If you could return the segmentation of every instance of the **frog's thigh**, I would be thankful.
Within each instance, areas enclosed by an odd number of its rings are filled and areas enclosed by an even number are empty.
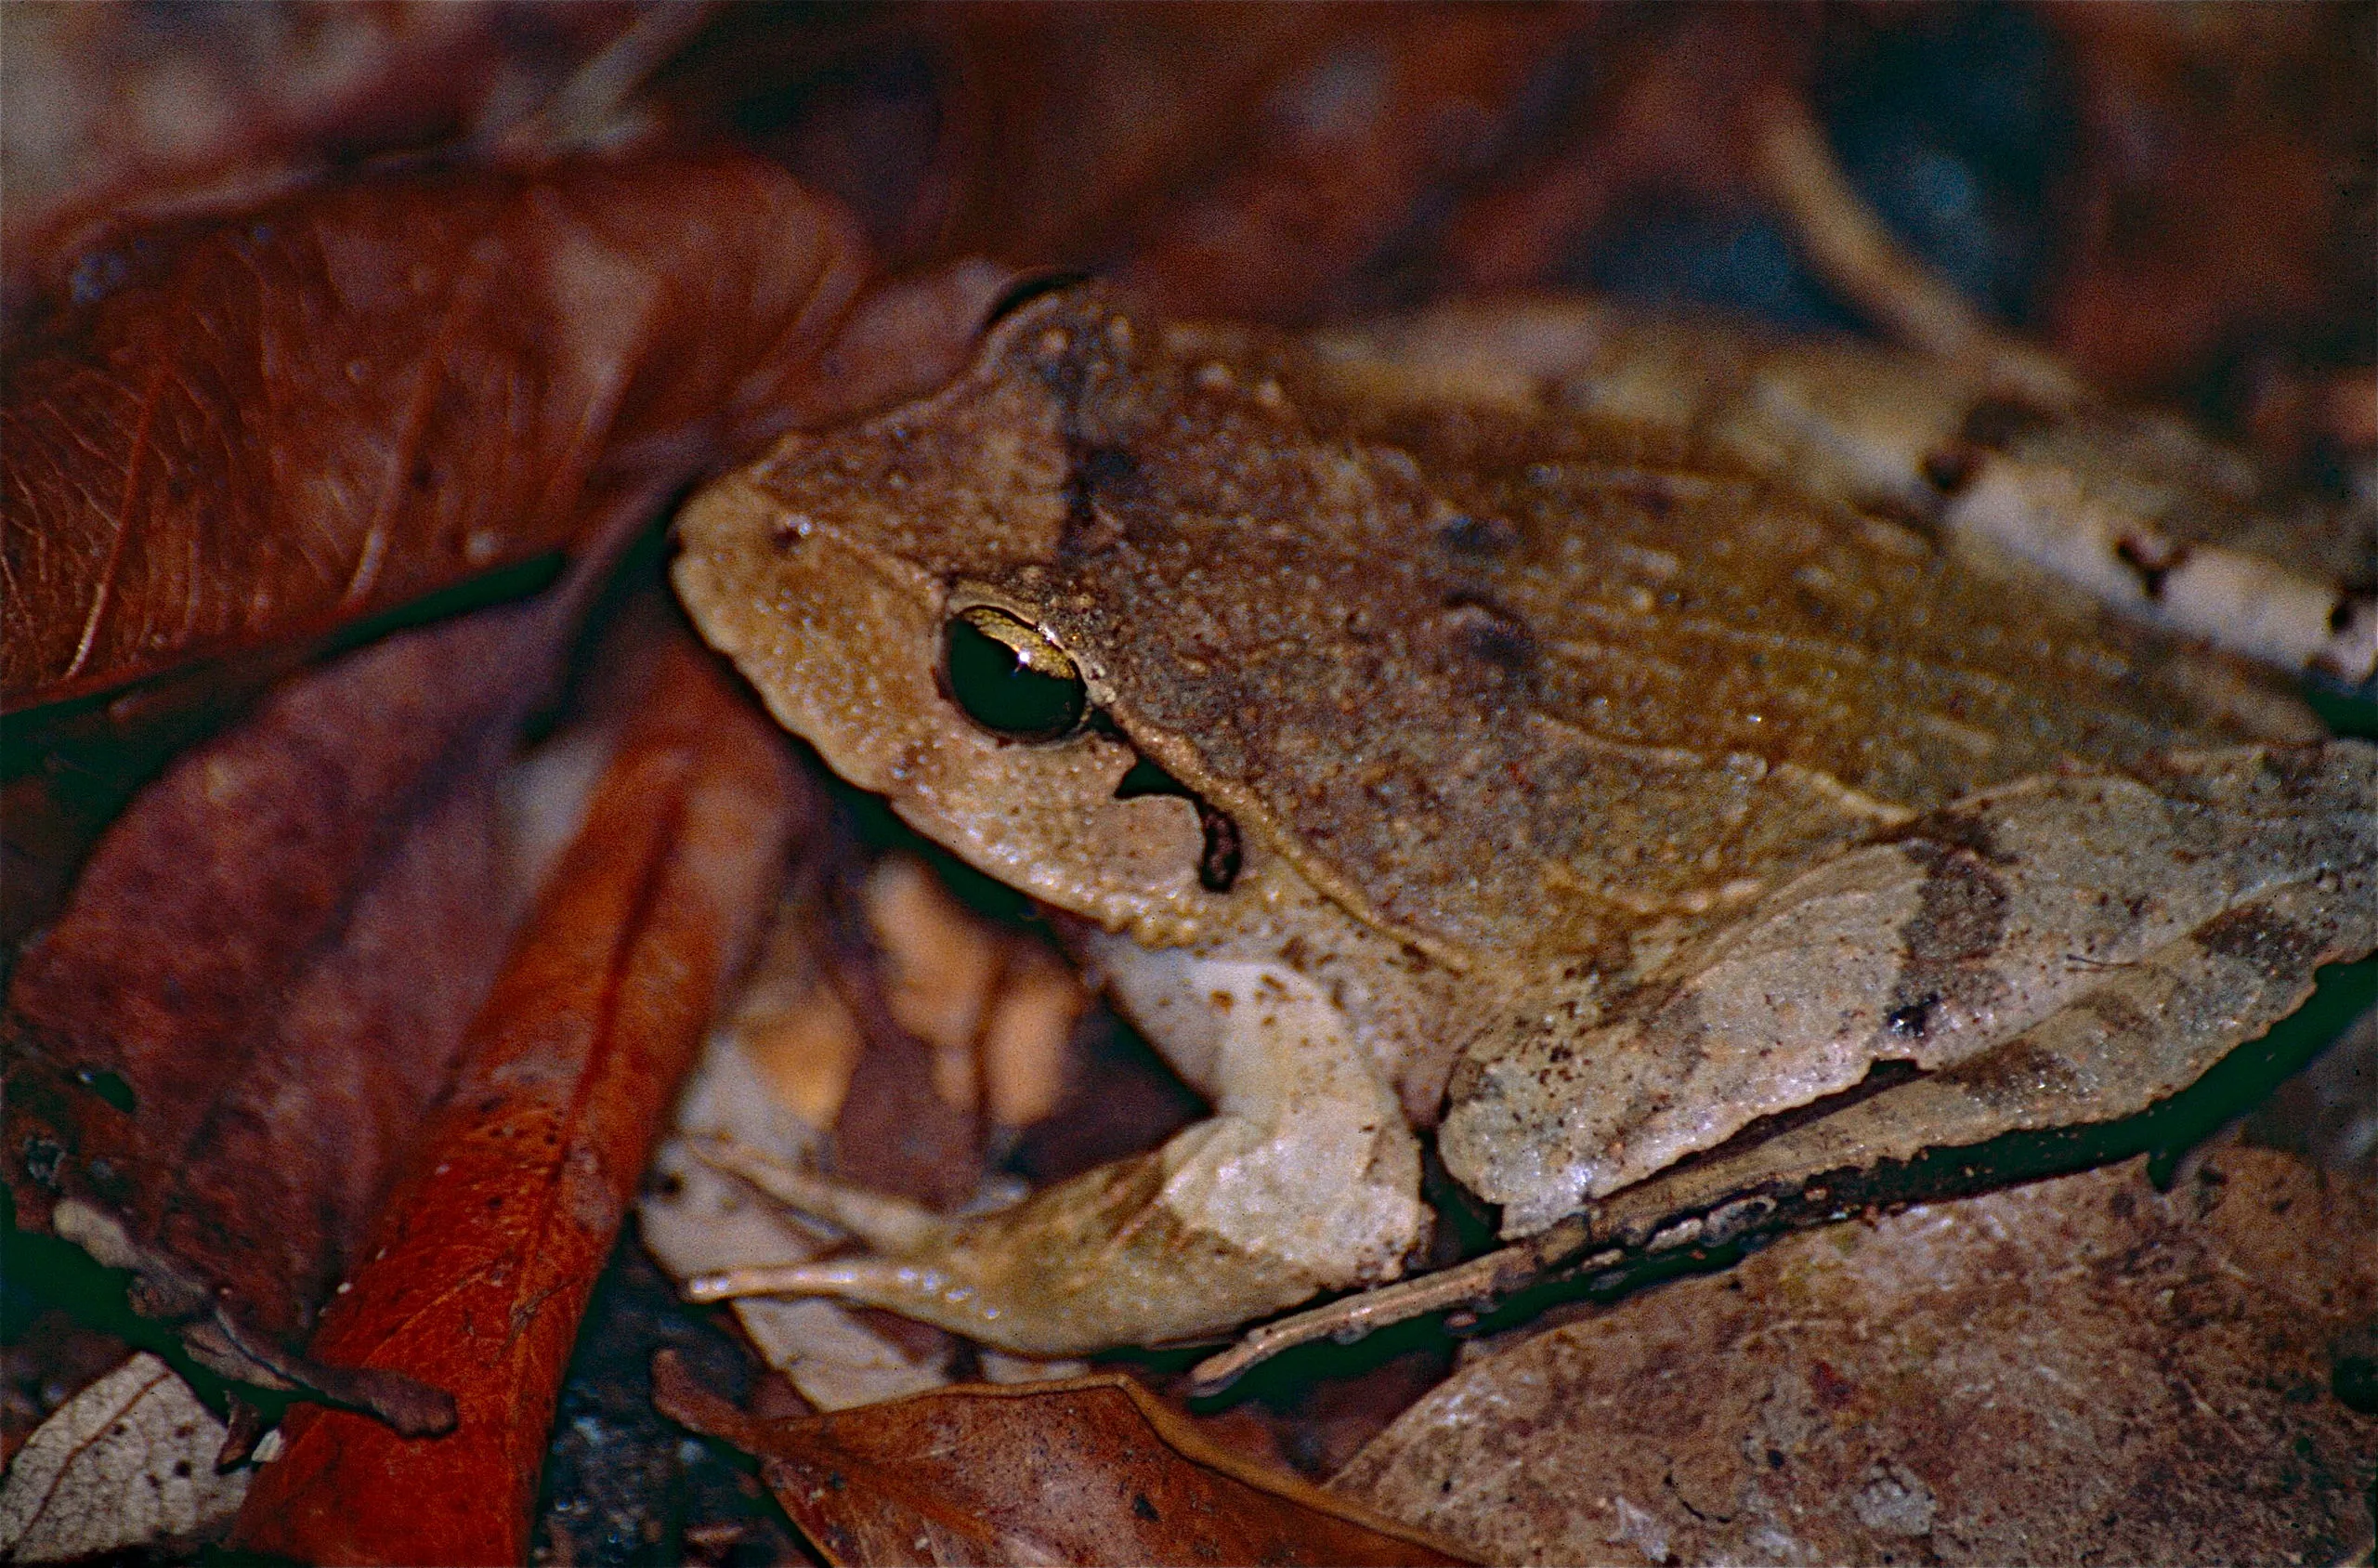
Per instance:
[[[1254,1256],[1271,1259],[1329,1287],[1392,1278],[1424,1233],[1429,1214],[1418,1199],[1419,1151],[1392,1092],[1377,1078],[1346,1017],[1310,979],[1278,965],[1140,947],[1111,938],[1096,953],[1116,1000],[1151,1036],[1185,1078],[1213,1099],[1215,1116],[1180,1133],[1160,1151],[1163,1202],[1180,1222]]]
[[[2084,1007],[2117,975],[2194,933],[2215,937],[2282,888],[2305,888],[2322,921],[2288,961],[2307,978],[2314,964],[2369,951],[2378,932],[2378,751],[2351,741],[2280,751],[2244,747],[2173,758],[2154,780],[2106,776],[2039,777],[1978,793],[1784,883],[1634,999],[1569,1036],[1519,1028],[1460,1064],[1439,1143],[1450,1171],[1483,1197],[1505,1205],[1505,1230],[1522,1235],[1726,1138],[1752,1120],[1855,1086],[1876,1060],[1904,1059],[1928,1070],[1962,1062],[2070,1008]]]

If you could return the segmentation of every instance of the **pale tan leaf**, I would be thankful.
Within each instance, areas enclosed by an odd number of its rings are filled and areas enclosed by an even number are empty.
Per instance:
[[[193,1540],[229,1522],[246,1492],[250,1472],[242,1467],[218,1475],[214,1465],[227,1429],[163,1359],[142,1351],[60,1407],[26,1441],[0,1486],[0,1552],[15,1562],[56,1561]]]

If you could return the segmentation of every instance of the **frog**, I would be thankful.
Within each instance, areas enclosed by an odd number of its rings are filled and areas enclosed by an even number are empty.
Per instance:
[[[743,1286],[886,1309],[1026,1355],[1207,1339],[1327,1293],[1387,1287],[1424,1258],[1437,1217],[1422,1195],[1425,1152],[1512,1237],[1536,1235],[1770,1126],[1858,1098],[1885,1073],[1981,1089],[2041,1071],[2039,1041],[2061,1028],[2114,1052],[2183,1035],[2201,1065],[2302,1002],[2315,969],[2378,946],[2378,747],[2330,737],[2282,679],[2123,617],[2016,558],[1974,550],[1906,509],[1863,504],[1731,456],[1618,439],[1557,388],[1398,349],[1414,339],[1160,320],[1094,281],[1024,298],[985,330],[971,367],[937,392],[833,430],[799,433],[693,496],[677,517],[673,586],[695,626],[827,764],[960,859],[1034,899],[1093,981],[1212,1108],[1162,1145],[985,1213],[946,1217],[807,1171],[771,1187],[869,1248],[767,1271]],[[2086,1110],[2088,1076],[2062,1069],[2059,1091]]]

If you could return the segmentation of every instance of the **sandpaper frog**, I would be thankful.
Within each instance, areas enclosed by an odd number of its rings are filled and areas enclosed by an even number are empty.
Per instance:
[[[1214,1109],[1161,1148],[963,1222],[912,1212],[816,1180],[813,1204],[880,1250],[786,1270],[780,1287],[887,1307],[1007,1348],[1048,1353],[1211,1334],[1329,1290],[1393,1279],[1425,1242],[1420,1136],[1431,1130],[1446,1169],[1522,1237],[1894,1062],[1983,1104],[2022,1077],[2068,1116],[2094,1115],[2089,1060],[2179,1045],[2182,1079],[2302,1001],[2314,967],[2378,943],[2378,748],[2329,738],[2280,684],[2132,626],[2018,564],[1978,558],[1914,516],[1851,504],[1727,457],[1624,445],[1563,396],[1400,359],[1392,337],[1317,339],[1148,320],[1093,285],[1031,299],[988,331],[972,370],[940,393],[834,433],[795,436],[686,506],[674,582],[699,627],[830,764],[968,862],[1039,899],[1110,995]]]

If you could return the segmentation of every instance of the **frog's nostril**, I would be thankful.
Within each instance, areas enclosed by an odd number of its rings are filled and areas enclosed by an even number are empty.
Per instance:
[[[1000,736],[1026,741],[1051,741],[1065,738],[1079,728],[1089,710],[1087,687],[1074,661],[1039,631],[1014,616],[992,607],[975,605],[954,616],[946,628],[945,666],[948,694],[971,718]]]

